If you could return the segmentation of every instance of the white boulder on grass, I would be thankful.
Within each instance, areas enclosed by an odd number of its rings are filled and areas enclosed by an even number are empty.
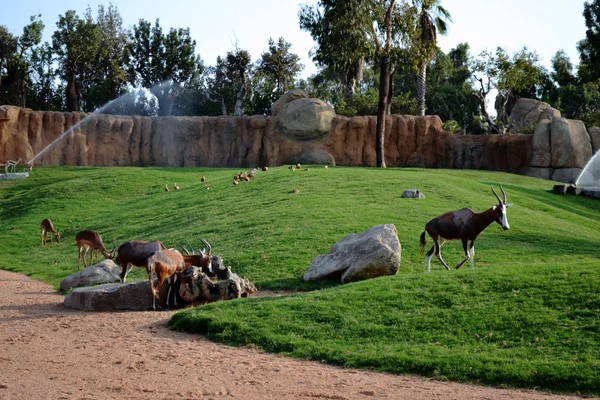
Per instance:
[[[396,227],[392,224],[386,224],[373,227],[361,233],[348,235],[332,246],[329,253],[317,256],[308,267],[304,275],[304,281],[312,281],[322,279],[340,279],[344,283],[358,281],[383,276],[396,274],[400,266],[401,260],[401,245],[398,239]]]

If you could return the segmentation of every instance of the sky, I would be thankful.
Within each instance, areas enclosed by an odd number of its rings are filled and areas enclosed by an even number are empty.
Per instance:
[[[268,38],[276,40],[281,37],[291,44],[291,51],[301,57],[301,62],[306,66],[301,77],[306,77],[318,71],[308,55],[315,44],[310,35],[299,28],[298,12],[301,4],[316,4],[317,0],[220,0],[215,1],[197,0],[112,0],[123,20],[124,27],[130,28],[142,18],[153,22],[159,17],[162,29],[189,27],[192,38],[196,40],[196,49],[206,65],[215,65],[217,56],[223,56],[237,46],[250,52],[254,62],[268,49]],[[472,55],[477,55],[485,49],[494,50],[499,46],[506,48],[510,55],[525,46],[539,54],[543,65],[550,67],[550,60],[558,50],[563,49],[577,66],[579,58],[576,48],[577,42],[585,37],[585,26],[582,14],[584,0],[457,0],[442,0],[441,4],[451,13],[453,21],[446,36],[438,37],[439,46],[446,52],[463,42],[469,42]],[[67,10],[75,10],[81,17],[89,5],[95,18],[99,4],[108,5],[109,1],[49,0],[21,0],[9,7],[2,7],[0,21],[13,35],[20,35],[24,26],[28,24],[30,15],[42,14],[42,21],[46,24],[43,41],[50,41],[60,13],[64,15]]]

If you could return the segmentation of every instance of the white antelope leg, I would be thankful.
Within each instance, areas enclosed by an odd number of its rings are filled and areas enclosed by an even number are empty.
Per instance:
[[[441,253],[441,248],[445,242],[444,238],[438,237],[436,241],[435,242],[436,249],[434,251],[437,257],[442,263],[447,270],[450,270],[449,266],[446,263],[443,259]]]
[[[473,271],[474,267],[474,245],[475,244],[471,243],[471,249],[470,247],[471,257],[471,268]]]

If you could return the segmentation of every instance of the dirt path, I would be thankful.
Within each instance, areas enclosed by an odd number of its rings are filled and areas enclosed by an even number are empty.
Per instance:
[[[0,399],[233,399],[254,400],[277,399],[424,399],[575,399],[567,396],[552,396],[531,391],[497,389],[461,384],[440,382],[412,376],[399,376],[339,368],[265,354],[257,350],[229,347],[210,342],[198,336],[169,331],[165,325],[172,312],[139,312],[101,313],[70,310],[62,305],[63,298],[48,285],[14,273],[0,270]]]

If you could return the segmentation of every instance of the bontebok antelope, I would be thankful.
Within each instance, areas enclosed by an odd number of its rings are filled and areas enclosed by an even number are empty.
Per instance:
[[[439,259],[446,269],[451,270],[441,256],[441,248],[445,241],[461,239],[465,253],[465,258],[456,265],[457,270],[467,259],[471,259],[471,269],[474,269],[474,242],[480,233],[484,230],[494,221],[501,225],[504,230],[509,230],[506,210],[513,204],[506,204],[506,194],[500,184],[503,197],[502,201],[491,186],[491,189],[498,201],[498,204],[481,213],[476,213],[468,208],[448,212],[429,221],[425,227],[425,231],[421,234],[420,239],[421,250],[423,253],[426,243],[426,232],[433,240],[433,247],[426,253],[426,271],[430,272],[430,260],[433,254]]]

